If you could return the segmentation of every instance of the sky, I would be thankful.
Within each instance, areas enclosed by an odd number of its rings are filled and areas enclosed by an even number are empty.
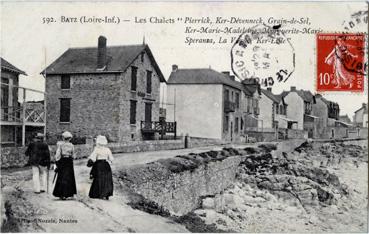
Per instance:
[[[90,47],[97,46],[97,38],[101,35],[106,36],[108,45],[115,45],[141,44],[145,36],[145,43],[149,45],[158,64],[167,80],[169,76],[172,64],[176,64],[181,68],[211,68],[218,71],[231,71],[231,65],[230,53],[232,46],[231,42],[220,44],[203,44],[189,45],[185,43],[185,38],[189,36],[194,38],[209,37],[205,35],[190,35],[185,33],[186,26],[195,27],[205,26],[197,24],[186,24],[182,22],[161,24],[155,23],[135,23],[136,20],[154,17],[161,19],[192,17],[198,19],[202,17],[237,17],[251,19],[256,19],[260,17],[266,22],[272,17],[276,19],[286,19],[308,17],[311,23],[309,27],[327,32],[348,32],[344,27],[352,19],[352,14],[361,11],[367,11],[368,7],[364,2],[331,2],[319,3],[309,2],[305,3],[293,2],[266,3],[246,2],[189,2],[185,3],[173,2],[141,2],[131,3],[127,2],[95,3],[81,2],[77,3],[69,2],[1,2],[1,56],[17,67],[26,72],[29,76],[21,76],[20,85],[39,90],[44,90],[45,81],[40,72],[70,47]],[[290,41],[295,53],[295,69],[291,76],[286,83],[280,83],[273,86],[273,92],[277,94],[295,85],[298,89],[305,89],[316,93],[316,34],[292,34],[286,36],[291,37]],[[344,93],[324,94],[327,99],[338,102],[340,106],[342,115],[347,113],[351,118],[354,111],[361,107],[362,103],[367,101],[367,91],[363,93]],[[62,17],[75,17],[79,20],[81,16],[94,17],[114,16],[130,21],[117,24],[102,24],[60,23]],[[362,23],[356,23],[350,32],[367,32],[367,24]],[[58,22],[46,24],[42,23],[45,17],[53,17]],[[282,24],[281,29],[308,27],[303,25],[286,25]],[[254,27],[252,23],[236,26]],[[209,35],[217,40],[219,35]],[[31,96],[36,100],[39,96]],[[365,90],[367,90],[367,77],[366,82]]]

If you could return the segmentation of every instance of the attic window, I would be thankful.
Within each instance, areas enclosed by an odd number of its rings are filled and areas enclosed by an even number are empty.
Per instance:
[[[144,57],[145,53],[143,52],[141,52],[141,60],[142,64],[144,61]]]
[[[62,75],[61,78],[61,89],[70,89],[70,75]]]

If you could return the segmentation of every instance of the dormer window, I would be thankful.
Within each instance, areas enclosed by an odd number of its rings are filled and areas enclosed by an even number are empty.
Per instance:
[[[61,78],[61,89],[68,90],[66,89],[70,89],[70,75],[62,75]]]

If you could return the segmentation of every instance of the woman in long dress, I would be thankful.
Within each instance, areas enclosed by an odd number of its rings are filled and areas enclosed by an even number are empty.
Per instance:
[[[93,151],[89,158],[89,164],[93,164],[90,175],[93,179],[93,181],[89,193],[89,197],[92,198],[109,199],[109,197],[113,195],[113,184],[112,173],[111,168],[109,163],[112,163],[113,157],[111,150],[106,146],[108,142],[105,136],[98,135],[96,139],[96,146]]]
[[[60,199],[64,200],[69,197],[73,197],[77,192],[74,172],[73,161],[75,157],[74,145],[70,141],[72,138],[72,134],[69,132],[65,132],[62,134],[63,140],[60,144],[59,142],[58,145],[55,157],[57,169],[57,178],[54,189],[53,194],[55,197],[59,197]]]

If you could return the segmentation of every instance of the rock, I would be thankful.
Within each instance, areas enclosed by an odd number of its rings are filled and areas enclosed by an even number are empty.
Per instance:
[[[206,198],[202,200],[202,208],[205,209],[214,209],[215,207],[215,202],[213,198]]]

